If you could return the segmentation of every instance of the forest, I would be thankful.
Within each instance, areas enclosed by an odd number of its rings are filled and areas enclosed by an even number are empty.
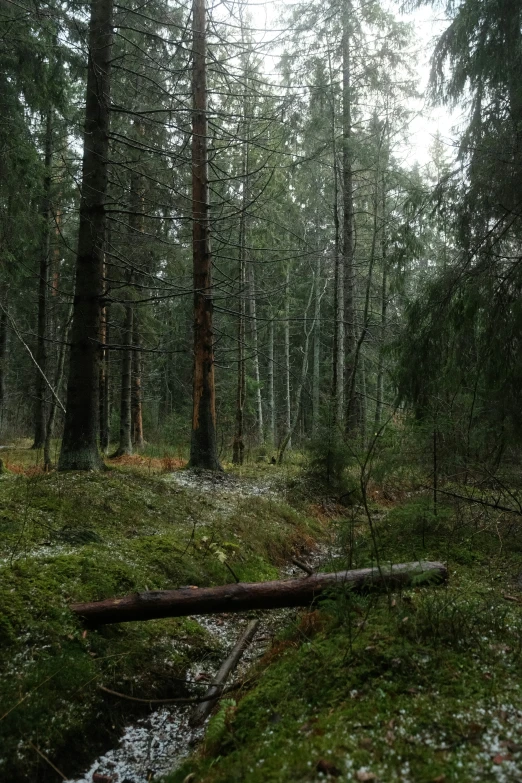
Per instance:
[[[234,783],[309,783],[324,780],[420,783],[519,782],[522,778],[522,298],[522,0],[259,0],[0,0],[0,779],[13,783]]]

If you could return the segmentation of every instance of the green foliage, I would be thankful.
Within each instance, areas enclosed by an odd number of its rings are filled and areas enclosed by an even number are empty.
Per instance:
[[[231,730],[231,722],[235,713],[236,703],[235,699],[224,699],[219,702],[217,711],[211,718],[207,726],[205,733],[205,741],[206,747],[210,750],[214,750],[230,736]]]
[[[348,479],[347,470],[355,464],[354,452],[347,438],[338,433],[333,426],[325,426],[309,445],[310,473],[320,481],[329,485],[333,488],[346,490],[347,496],[355,491],[355,485]]]

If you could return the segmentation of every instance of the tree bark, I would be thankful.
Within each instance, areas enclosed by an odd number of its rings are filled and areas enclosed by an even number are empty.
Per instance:
[[[312,397],[312,435],[316,437],[319,429],[320,409],[320,366],[321,310],[321,295],[320,291],[321,273],[322,262],[319,254],[316,263],[315,285],[314,296],[314,322],[313,345]]]
[[[193,248],[194,322],[193,408],[191,446],[189,467],[215,470],[221,470],[217,454],[213,337],[212,316],[213,312],[212,293],[207,145],[206,44],[206,27],[205,0],[193,0],[193,68],[192,173]]]
[[[291,376],[290,353],[290,270],[288,265],[286,270],[285,289],[284,320],[284,368],[285,390],[285,427],[283,440],[285,443],[285,447],[291,448],[291,431],[292,427],[291,414],[291,385],[290,380]]]
[[[6,419],[7,393],[6,383],[7,369],[7,360],[8,354],[7,350],[8,344],[7,336],[8,332],[8,324],[7,313],[2,309],[0,309],[0,440],[2,437]],[[5,307],[7,304],[5,300],[2,303],[2,287],[0,287],[0,301]]]
[[[356,338],[354,244],[353,160],[352,139],[352,97],[351,74],[351,19],[352,7],[351,0],[346,0],[342,18],[343,31],[342,42],[343,98],[342,134],[343,146],[342,152],[343,166],[342,171],[343,225],[342,234],[344,278],[345,376],[346,391],[345,398],[346,411],[345,424],[347,433],[354,435],[358,428],[359,420],[355,390],[356,365],[355,360]]]
[[[89,55],[87,81],[86,110],[78,248],[76,263],[76,277],[65,425],[59,464],[59,470],[98,470],[103,465],[98,446],[99,422],[99,381],[101,357],[100,326],[102,304],[104,247],[106,218],[105,211],[108,171],[110,104],[110,71],[113,30],[113,0],[92,0],[89,30]]]
[[[275,399],[274,374],[274,337],[275,327],[273,315],[271,311],[270,315],[268,339],[268,423],[269,427],[268,438],[270,445],[274,446],[275,440],[275,424],[276,420]]]
[[[72,317],[72,306],[67,316],[62,332],[57,364],[54,387],[57,395],[59,395],[61,386],[63,381],[67,343],[69,334]],[[44,469],[49,470],[52,468],[51,445],[58,406],[57,396],[51,395],[49,415],[46,427],[46,435],[44,445]]]
[[[132,410],[131,414],[132,422],[132,443],[134,448],[139,449],[143,448],[144,444],[143,423],[142,392],[142,364],[141,337],[139,311],[135,309],[133,321],[133,329],[132,376]]]
[[[351,591],[364,592],[373,589],[393,589],[410,585],[422,579],[427,583],[447,581],[448,575],[447,567],[441,562],[415,562],[376,568],[369,568],[331,573],[320,573],[297,579],[283,580],[255,583],[238,583],[208,588],[186,587],[173,590],[136,593],[123,598],[107,599],[96,602],[72,604],[69,608],[90,625],[95,625],[201,614],[247,611],[257,609],[271,609],[285,607],[308,606],[323,593],[334,588],[344,588]]]
[[[239,465],[243,465],[244,455],[244,411],[246,392],[245,344],[245,286],[246,282],[245,257],[245,228],[246,184],[244,178],[243,183],[243,193],[239,232],[239,294],[238,323],[237,327],[238,341],[237,392],[236,397],[236,427],[233,444],[232,462]],[[246,167],[245,154],[243,160],[243,175],[245,176]]]
[[[118,449],[114,456],[116,457],[132,454],[132,416],[131,412],[132,404],[132,353],[133,317],[134,315],[132,302],[128,302],[125,306],[125,315],[123,327],[123,343],[121,377],[120,416],[120,436]]]
[[[334,323],[332,373],[332,393],[335,422],[336,426],[341,430],[344,420],[344,280],[344,269],[341,248],[339,212],[339,168],[337,156],[337,144],[335,120],[336,115],[335,106],[335,99],[333,90],[334,78],[329,47],[328,58],[329,63],[330,93],[331,136],[333,163],[333,210],[334,232]]]
[[[103,350],[100,375],[100,445],[101,449],[104,454],[108,453],[110,434],[110,352],[108,347],[110,338],[110,305],[108,304],[102,309],[101,337],[101,341],[103,345]]]
[[[285,437],[283,439],[279,448],[278,459],[278,464],[282,464],[285,451],[289,445],[292,437],[300,421],[302,396],[307,377],[309,360],[308,361],[310,338],[315,326],[315,322],[313,319],[311,325],[307,327],[307,318],[315,290],[315,271],[310,293],[304,313],[304,345],[302,349],[303,354],[300,378],[295,399],[294,410],[294,418],[289,427]]]
[[[50,258],[51,191],[53,142],[52,108],[48,108],[46,117],[43,190],[41,212],[42,225],[41,227],[42,235],[40,251],[38,286],[37,344],[35,354],[36,362],[43,372],[35,371],[34,435],[32,449],[40,449],[44,446],[46,435],[46,414],[47,410],[46,399],[46,386],[42,373],[47,373],[47,345],[46,341],[48,325],[48,317],[47,312]]]
[[[253,350],[254,376],[256,387],[255,395],[256,401],[256,410],[257,438],[260,445],[264,443],[264,423],[262,399],[258,336],[257,311],[255,277],[254,267],[251,261],[248,264],[249,304]]]

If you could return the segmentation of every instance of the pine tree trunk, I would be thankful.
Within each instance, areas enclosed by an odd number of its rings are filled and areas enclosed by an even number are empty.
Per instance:
[[[2,437],[6,419],[7,396],[6,379],[7,373],[8,343],[7,335],[8,331],[8,321],[6,312],[0,308],[0,440]],[[0,296],[0,303],[3,307],[7,307],[6,297]],[[0,287],[0,294],[3,292]]]
[[[75,290],[65,425],[59,464],[59,470],[96,470],[103,466],[98,447],[99,421],[99,379],[102,348],[100,342],[100,325],[102,304],[105,227],[105,208],[108,169],[110,105],[110,70],[113,29],[113,0],[92,0],[89,30],[89,47],[82,183]]]
[[[135,449],[142,449],[144,445],[143,424],[142,395],[142,364],[141,339],[139,316],[139,310],[134,311],[133,328],[132,376],[132,443]]]
[[[378,429],[381,423],[384,394],[384,345],[386,332],[388,296],[387,269],[386,217],[386,191],[383,179],[382,192],[382,220],[383,222],[381,234],[382,275],[381,288],[380,336],[378,357],[376,391],[375,428]]]
[[[342,186],[343,206],[343,233],[344,302],[345,350],[345,376],[346,390],[345,399],[346,411],[345,426],[348,433],[353,434],[357,431],[359,424],[359,414],[355,389],[356,366],[355,361],[356,332],[355,294],[354,243],[353,161],[352,140],[351,36],[351,15],[352,9],[351,0],[346,0],[343,12],[342,64],[343,74],[343,127],[342,131],[343,145],[342,155],[343,159],[343,182]]]
[[[206,25],[205,0],[193,0],[193,83],[192,152],[193,262],[194,308],[194,350],[193,407],[190,467],[221,470],[217,454],[214,368],[214,355],[212,317],[213,308],[212,299],[211,260],[209,220],[209,206],[207,143],[206,47]]]
[[[100,376],[100,445],[101,449],[104,454],[108,454],[110,435],[110,352],[108,347],[110,340],[110,305],[107,304],[102,311],[101,341],[103,344],[103,351]]]
[[[344,420],[344,301],[344,269],[341,248],[339,212],[339,168],[337,156],[337,144],[335,122],[335,98],[333,92],[333,85],[334,77],[332,69],[330,50],[328,54],[330,83],[331,89],[330,94],[331,136],[333,163],[333,211],[334,233],[334,324],[332,370],[332,393],[335,421],[336,426],[341,430]]]
[[[132,361],[132,400],[131,409],[132,443],[135,448],[140,449],[144,447],[142,398],[142,366],[143,360],[141,348],[141,327],[138,308],[134,305],[132,342],[133,346]],[[144,179],[140,171],[135,168],[131,175],[131,195],[130,199],[131,207],[130,225],[131,229],[131,240],[140,251],[140,256],[143,256],[143,240],[145,232],[144,211]],[[145,129],[142,122],[136,122],[138,137],[144,137]],[[140,258],[141,267],[145,266],[142,258]],[[135,167],[139,165],[139,160],[134,163]],[[142,277],[138,275],[138,281]]]
[[[246,390],[245,357],[245,264],[244,253],[245,249],[244,224],[244,211],[243,209],[240,222],[239,259],[239,289],[238,332],[238,356],[237,379],[236,412],[236,428],[234,437],[232,462],[239,465],[243,464],[244,454],[244,410]]]
[[[254,377],[256,384],[256,391],[255,395],[256,401],[256,412],[257,436],[258,444],[264,444],[264,428],[262,398],[258,340],[257,312],[256,299],[255,276],[254,268],[252,262],[248,263],[249,285],[249,304],[252,335],[254,372]]]
[[[232,462],[239,465],[243,465],[244,455],[244,411],[246,391],[245,354],[245,305],[246,283],[246,218],[245,211],[247,204],[247,161],[248,151],[245,144],[243,151],[242,171],[243,181],[242,206],[239,229],[239,294],[238,299],[239,303],[238,314],[238,356],[237,379],[236,410],[236,427],[233,444]]]
[[[319,254],[316,263],[315,288],[314,295],[314,322],[313,345],[313,365],[312,388],[312,434],[314,437],[318,434],[320,414],[320,370],[321,306],[321,296],[320,291],[322,259]]]
[[[291,448],[291,431],[292,427],[291,416],[291,387],[290,380],[291,376],[290,353],[290,306],[289,302],[290,270],[288,266],[286,270],[285,291],[284,320],[284,354],[285,396],[285,437],[284,435],[285,448]]]
[[[274,349],[275,327],[273,315],[274,314],[270,313],[268,340],[268,421],[269,427],[268,438],[270,445],[274,446],[275,440],[275,429],[276,415],[275,398],[274,375]]]
[[[46,433],[47,389],[42,373],[47,373],[47,313],[50,255],[51,192],[53,147],[52,142],[52,109],[48,108],[46,119],[44,175],[42,205],[41,209],[42,227],[38,284],[37,345],[35,355],[36,362],[41,370],[35,372],[34,434],[33,449],[40,449],[44,447]]]
[[[123,329],[123,337],[121,379],[120,414],[120,436],[118,449],[114,456],[132,455],[132,420],[131,416],[132,400],[132,354],[133,316],[134,314],[132,302],[128,302],[125,306],[125,315]]]

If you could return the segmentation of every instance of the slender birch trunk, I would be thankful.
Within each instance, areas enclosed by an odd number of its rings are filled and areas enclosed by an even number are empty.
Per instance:
[[[66,351],[69,335],[72,318],[73,308],[70,306],[62,332],[55,377],[54,388],[58,396],[63,382]],[[50,401],[49,415],[46,427],[46,435],[44,445],[44,469],[49,471],[52,467],[51,446],[58,406],[57,398],[53,394]]]
[[[34,426],[34,434],[33,449],[40,449],[44,447],[46,433],[47,389],[42,374],[47,372],[47,364],[48,354],[47,350],[48,314],[48,295],[50,254],[51,208],[51,187],[52,177],[53,135],[52,108],[48,108],[46,117],[44,175],[42,204],[41,209],[42,229],[38,283],[37,343],[35,355],[36,361],[42,372],[36,370],[35,381]]]
[[[314,274],[309,296],[304,314],[304,344],[302,350],[302,357],[301,371],[294,404],[293,419],[283,440],[280,446],[278,456],[278,464],[282,464],[286,448],[290,445],[292,437],[300,421],[302,406],[302,394],[306,381],[308,372],[309,358],[310,338],[315,328],[315,317],[309,326],[307,325],[308,315],[314,294],[316,283]]]

